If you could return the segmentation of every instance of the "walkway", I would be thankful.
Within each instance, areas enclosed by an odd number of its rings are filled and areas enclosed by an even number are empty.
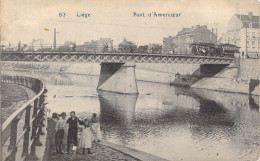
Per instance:
[[[54,141],[55,135],[55,122],[50,118],[48,118],[48,129],[46,146],[48,146],[44,160],[49,161],[71,161],[69,160],[78,161],[116,161],[120,160],[129,161],[137,161],[137,159],[113,149],[103,145],[97,144],[91,145],[93,146],[91,150],[92,154],[88,154],[82,155],[82,150],[80,149],[76,155],[70,154],[69,156],[66,152],[66,145],[64,144],[63,149],[63,153],[65,154],[56,154]],[[64,143],[67,143],[66,142],[66,137],[64,137]]]
[[[166,161],[165,159],[146,153],[133,149],[117,145],[117,144],[110,143],[105,141],[100,142],[99,144],[95,143],[91,146],[93,146],[91,150],[92,154],[88,154],[82,155],[82,151],[83,150],[79,149],[78,154],[74,155],[72,154],[68,155],[66,152],[66,145],[64,144],[63,147],[63,153],[65,154],[56,154],[54,142],[55,134],[55,122],[50,118],[48,118],[48,128],[47,141],[46,145],[48,150],[46,152],[46,161],[67,161],[71,160],[80,161],[119,161],[117,160],[126,161],[136,161],[140,160],[149,161]],[[65,136],[63,143],[65,143],[66,143],[66,138]]]

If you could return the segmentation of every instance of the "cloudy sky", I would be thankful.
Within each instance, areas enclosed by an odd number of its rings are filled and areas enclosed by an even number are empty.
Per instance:
[[[140,45],[151,43],[158,43],[162,44],[163,37],[173,36],[184,27],[188,27],[196,25],[207,25],[209,29],[218,27],[219,38],[226,29],[228,22],[235,13],[246,14],[251,11],[255,15],[260,15],[260,5],[258,0],[95,0],[65,0],[61,1],[57,0],[3,0],[1,6],[1,37],[3,43],[10,42],[16,46],[19,40],[23,43],[30,43],[34,39],[43,39],[44,44],[53,44],[53,29],[56,28],[57,32],[57,44],[63,44],[66,40],[75,41],[78,45],[86,41],[95,40],[101,37],[106,38],[112,38],[115,44],[120,43],[124,37]],[[181,13],[181,17],[134,17],[132,12],[143,13],[147,14],[151,12],[164,13]],[[88,13],[92,14],[89,18],[77,17],[77,13]],[[60,17],[58,12],[66,12],[66,17]]]

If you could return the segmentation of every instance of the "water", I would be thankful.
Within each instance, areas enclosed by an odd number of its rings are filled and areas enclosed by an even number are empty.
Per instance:
[[[255,161],[260,155],[260,128],[259,97],[255,96],[251,97],[247,95],[223,93],[205,90],[200,90],[171,87],[165,84],[138,81],[139,95],[126,95],[107,92],[98,92],[96,89],[98,81],[98,76],[67,74],[69,75],[50,73],[19,72],[20,75],[30,76],[40,78],[46,82],[48,91],[47,96],[47,108],[51,109],[51,112],[65,112],[76,111],[76,115],[82,119],[90,117],[92,113],[96,113],[100,116],[103,135],[105,140],[115,143],[147,152],[170,160],[201,161],[224,160],[228,161],[249,160]],[[13,71],[12,74],[17,74]]]

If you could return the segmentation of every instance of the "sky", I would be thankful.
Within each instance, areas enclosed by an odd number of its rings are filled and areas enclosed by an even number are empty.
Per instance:
[[[72,41],[78,44],[82,44],[87,41],[96,40],[101,38],[112,38],[115,45],[119,44],[124,37],[138,45],[142,45],[152,43],[158,43],[162,44],[163,37],[174,36],[184,27],[189,27],[197,25],[207,25],[209,29],[218,28],[218,39],[221,35],[226,30],[228,23],[234,14],[248,14],[248,12],[253,12],[253,15],[260,15],[260,2],[257,0],[94,0],[65,0],[61,1],[57,0],[2,0],[1,7],[1,43],[4,44],[10,42],[15,45],[20,41],[24,44],[30,44],[33,39],[43,39],[44,44],[53,44],[54,28],[56,28],[57,34],[57,44],[62,44],[66,41]],[[148,17],[147,15],[152,12],[163,13],[180,13],[181,17]],[[90,13],[90,17],[77,17],[77,13]],[[145,13],[146,17],[137,17],[133,16],[133,12],[140,13]],[[65,12],[66,16],[59,17],[60,12]]]

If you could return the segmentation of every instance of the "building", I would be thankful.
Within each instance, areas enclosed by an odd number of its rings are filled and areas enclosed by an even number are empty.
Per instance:
[[[239,47],[241,47],[240,50],[241,54],[243,52],[251,56],[255,56],[260,54],[260,33],[259,20],[259,16],[254,16],[252,12],[249,12],[248,15],[244,15],[236,14],[233,16],[229,22],[227,30],[224,34],[223,34],[221,43],[226,43],[233,44]]]
[[[211,30],[213,31],[208,30],[206,25],[201,26],[199,25],[195,25],[197,26],[193,26],[190,28],[184,28],[180,31],[179,31],[177,35],[173,37],[164,38],[163,45],[163,52],[166,53],[170,51],[175,53],[176,54],[187,54],[191,53],[191,49],[190,44],[197,42],[214,43],[218,42],[217,41],[217,36],[215,32],[214,34],[214,29]]]
[[[162,51],[165,53],[171,53],[173,49],[173,38],[174,37],[171,36],[163,38],[163,44]]]
[[[162,49],[162,45],[153,43],[151,43],[153,44],[149,43],[147,50],[148,53],[159,54],[160,54]]]
[[[137,50],[137,46],[134,42],[130,41],[128,41],[125,37],[122,42],[118,45],[118,51],[123,52],[128,52],[132,53],[136,51]]]
[[[103,52],[108,52],[113,50],[113,40],[109,38],[101,38],[98,40],[92,40],[89,42],[85,42],[84,44],[76,46],[78,47],[76,48],[80,51],[86,51]]]

